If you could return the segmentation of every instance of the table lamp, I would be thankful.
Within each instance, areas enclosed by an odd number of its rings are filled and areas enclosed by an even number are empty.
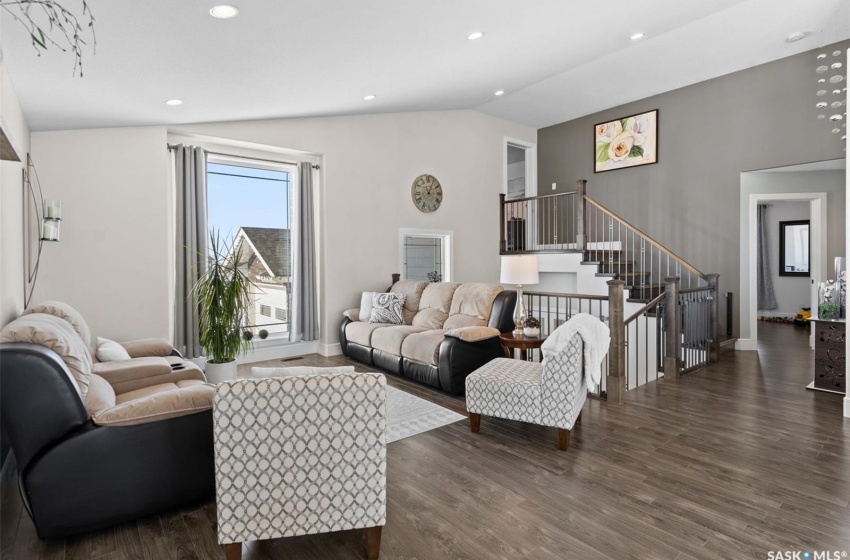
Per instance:
[[[523,295],[523,284],[539,284],[538,259],[537,255],[513,255],[501,257],[501,274],[500,281],[504,284],[516,284],[517,299],[513,317],[515,328],[513,335],[522,334],[527,313]]]

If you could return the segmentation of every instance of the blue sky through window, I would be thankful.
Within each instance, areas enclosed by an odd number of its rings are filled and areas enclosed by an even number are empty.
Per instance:
[[[209,163],[207,167],[208,217],[209,230],[218,229],[223,239],[229,243],[238,232],[240,227],[289,228],[289,201],[290,173],[283,171],[276,171],[222,164]]]

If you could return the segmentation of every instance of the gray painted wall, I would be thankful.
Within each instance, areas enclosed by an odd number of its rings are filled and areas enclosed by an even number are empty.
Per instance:
[[[552,194],[551,183],[558,182],[557,191],[574,190],[575,180],[588,179],[588,194],[683,257],[704,272],[720,273],[720,290],[735,292],[734,333],[738,334],[739,275],[739,201],[741,172],[844,157],[843,142],[829,131],[828,124],[816,119],[815,51],[811,51],[538,130],[538,194]],[[593,124],[654,109],[659,109],[659,164],[594,174]],[[847,49],[850,40],[817,50]],[[725,332],[725,314],[721,313],[721,332]],[[629,87],[612,79],[611,87]]]
[[[835,257],[846,255],[845,237],[846,229],[846,191],[844,170],[828,171],[778,172],[764,172],[742,173],[740,180],[739,213],[738,224],[746,224],[748,220],[747,214],[750,195],[769,193],[813,193],[822,192],[827,194],[826,212],[827,216],[827,258],[826,262],[827,278],[833,278],[832,270]],[[737,300],[744,310],[749,309],[749,292],[740,288],[749,284],[750,272],[746,265],[740,264],[740,286],[725,285],[722,289],[735,291]],[[748,263],[750,248],[745,237],[739,244],[740,263]],[[746,322],[741,325],[740,338],[751,339],[749,326]]]
[[[779,276],[780,241],[779,222],[787,221],[809,220],[810,204],[806,202],[775,201],[768,203],[767,220],[768,224],[767,231],[768,243],[771,267],[771,276],[778,309],[770,310],[759,310],[759,315],[778,316],[793,316],[803,306],[811,306],[811,282],[810,277]],[[766,175],[776,175],[774,172]]]

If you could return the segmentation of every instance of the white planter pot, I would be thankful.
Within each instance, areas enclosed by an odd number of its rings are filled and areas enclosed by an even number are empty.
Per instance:
[[[235,360],[234,361],[218,364],[207,362],[205,368],[205,375],[207,379],[207,382],[215,384],[230,380],[235,380],[237,376],[237,364]]]
[[[534,328],[524,327],[523,332],[524,336],[529,337],[538,337],[540,333],[540,329],[538,328]]]

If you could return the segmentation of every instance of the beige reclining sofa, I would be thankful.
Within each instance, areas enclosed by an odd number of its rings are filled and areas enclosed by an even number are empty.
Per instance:
[[[466,376],[494,358],[505,356],[498,338],[500,332],[512,331],[514,327],[512,318],[517,292],[504,290],[501,285],[478,283],[423,282],[406,280],[395,283],[389,290],[405,296],[403,312],[405,325],[395,325],[369,322],[370,317],[359,317],[360,308],[345,311],[339,330],[340,341],[344,355],[395,374],[435,387],[452,394],[463,394]]]

